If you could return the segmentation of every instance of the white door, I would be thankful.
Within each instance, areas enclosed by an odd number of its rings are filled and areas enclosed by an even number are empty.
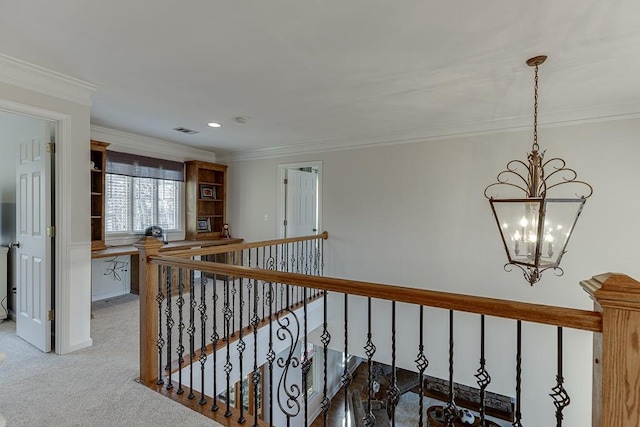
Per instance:
[[[47,227],[51,212],[51,184],[50,179],[51,155],[47,150],[47,144],[50,140],[50,123],[43,123],[42,131],[27,141],[20,141],[20,156],[17,167],[16,194],[16,238],[19,243],[16,253],[16,280],[17,286],[16,311],[17,335],[46,353],[51,351],[51,322],[48,318],[48,312],[51,308],[51,271],[50,266],[51,238],[47,236]]]
[[[317,210],[318,202],[318,175],[314,172],[308,172],[295,169],[286,169],[287,178],[285,214],[286,223],[285,228],[285,237],[295,237],[312,235],[318,232]]]

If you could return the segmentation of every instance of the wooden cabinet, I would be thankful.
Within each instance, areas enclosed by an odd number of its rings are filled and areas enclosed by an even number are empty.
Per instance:
[[[227,166],[200,161],[186,161],[186,168],[186,216],[185,220],[186,228],[185,238],[189,240],[216,239],[221,237],[223,225],[226,221],[226,178]]]
[[[105,230],[105,182],[106,152],[108,143],[92,140],[90,150],[91,168],[90,172],[91,176],[91,246],[92,250],[102,249],[106,247],[104,242]]]

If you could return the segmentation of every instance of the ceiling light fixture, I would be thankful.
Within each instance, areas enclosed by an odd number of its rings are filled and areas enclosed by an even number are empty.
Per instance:
[[[207,124],[209,125],[208,126],[212,127],[213,128],[219,128],[223,126],[219,123],[215,122],[211,122]]]
[[[572,169],[565,167],[567,162],[557,157],[543,162],[545,152],[540,152],[537,139],[538,97],[538,67],[546,60],[547,56],[538,56],[527,60],[527,65],[535,67],[534,104],[534,131],[532,148],[527,157],[528,161],[512,160],[507,164],[506,169],[498,174],[497,181],[485,188],[485,195],[489,200],[507,254],[508,262],[503,268],[507,271],[511,271],[511,265],[520,268],[528,282],[532,285],[540,280],[541,274],[546,270],[552,268],[558,277],[564,273],[559,265],[573,230],[587,198],[593,194],[593,188],[585,182],[577,180],[577,173]],[[515,191],[518,196],[514,198],[501,198],[489,194],[499,189]],[[568,191],[565,196],[551,198],[547,196],[550,189],[558,190],[559,186]],[[520,195],[525,192],[525,199]]]

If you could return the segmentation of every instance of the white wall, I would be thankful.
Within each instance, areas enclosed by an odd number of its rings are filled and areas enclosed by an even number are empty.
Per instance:
[[[593,305],[577,283],[596,274],[613,271],[640,278],[640,266],[635,245],[639,233],[634,226],[640,206],[637,196],[640,192],[639,144],[640,118],[538,129],[541,148],[548,150],[547,158],[561,157],[594,187],[594,195],[588,200],[563,260],[564,276],[558,278],[548,271],[540,282],[531,288],[518,271],[507,273],[502,270],[505,260],[501,241],[483,191],[511,159],[525,159],[532,137],[530,130],[460,137],[436,141],[310,154],[276,159],[237,161],[229,166],[229,222],[235,234],[250,241],[274,238],[276,233],[277,164],[321,160],[323,164],[323,223],[330,236],[325,245],[325,275],[492,297],[588,309]],[[587,333],[568,334],[565,351],[566,385],[573,403],[565,412],[568,425],[588,425],[591,393],[591,336]],[[494,378],[491,388],[500,393],[514,395],[513,348],[515,325],[494,326],[491,318],[488,341]],[[538,394],[524,410],[524,420],[534,420],[539,425],[552,425],[553,407],[546,393],[553,384],[555,371],[543,379],[535,371],[525,376],[524,394],[528,396],[534,389]],[[554,366],[554,329],[525,324],[525,368]],[[427,331],[427,356],[432,363],[427,373],[446,374],[446,314],[430,310],[425,322],[441,326]],[[456,317],[456,354],[477,353],[477,320],[461,315]],[[402,308],[408,317],[401,325],[407,336],[400,342],[407,360],[416,359],[415,341],[417,309]],[[473,369],[457,366],[456,382],[473,383]],[[376,306],[375,314],[388,316],[388,307],[381,303]],[[341,319],[341,304],[331,304],[336,311],[330,318]],[[379,345],[378,357],[389,353],[386,345]],[[462,329],[466,322],[472,329]],[[437,349],[429,345],[438,342]]]

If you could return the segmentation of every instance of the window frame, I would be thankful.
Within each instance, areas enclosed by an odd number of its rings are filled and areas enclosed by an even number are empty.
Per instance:
[[[105,242],[111,245],[125,245],[135,243],[144,234],[144,230],[137,231],[133,230],[134,216],[134,200],[135,202],[134,180],[143,179],[152,179],[156,181],[170,181],[172,180],[164,180],[157,178],[143,178],[125,175],[121,175],[110,173],[105,173],[105,185],[109,175],[123,176],[130,180],[129,202],[127,226],[130,231],[126,232],[118,231],[107,231],[105,227]],[[180,206],[178,218],[179,229],[164,230],[167,232],[167,240],[184,240],[185,232],[185,194],[186,192],[185,183],[181,181],[173,181],[178,183],[178,205]],[[158,216],[159,196],[159,185],[154,184],[153,210],[154,216]],[[105,225],[107,222],[107,211],[106,207],[108,196],[108,191],[105,191]]]

